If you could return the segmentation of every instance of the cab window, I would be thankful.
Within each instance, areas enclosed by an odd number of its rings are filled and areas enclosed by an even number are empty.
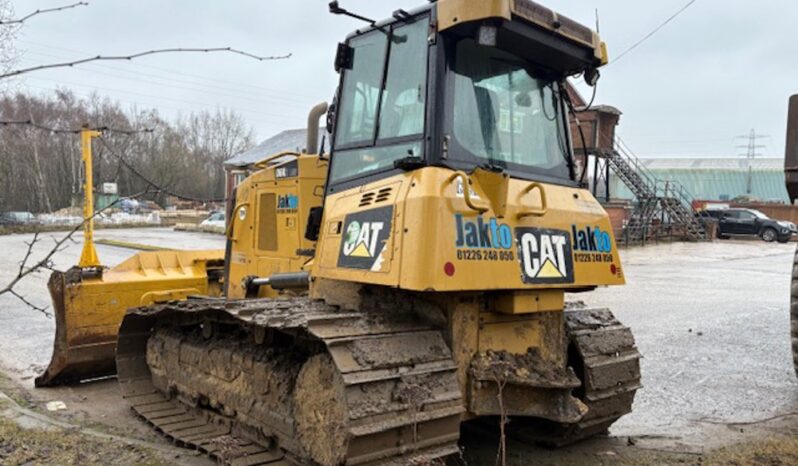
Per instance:
[[[353,67],[344,73],[332,163],[331,182],[354,178],[393,168],[393,161],[411,156],[422,157],[422,140],[424,131],[427,87],[427,67],[429,18],[423,17],[410,23],[397,23],[389,29],[373,31],[351,40],[349,44],[354,50]]]

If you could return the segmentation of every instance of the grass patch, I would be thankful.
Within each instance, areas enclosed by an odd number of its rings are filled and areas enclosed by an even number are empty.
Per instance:
[[[149,466],[165,466],[169,463],[145,448],[123,444],[110,440],[97,439],[74,431],[65,430],[49,431],[23,429],[11,420],[0,418],[0,464],[12,466],[23,465],[85,465],[89,466],[115,464]]]
[[[798,464],[798,436],[778,437],[767,440],[740,444],[716,450],[707,455],[702,464],[704,466],[782,466]]]
[[[0,391],[10,398],[18,405],[27,408],[31,408],[35,405],[31,401],[29,394],[25,392],[22,388],[13,383],[13,381],[0,371]]]

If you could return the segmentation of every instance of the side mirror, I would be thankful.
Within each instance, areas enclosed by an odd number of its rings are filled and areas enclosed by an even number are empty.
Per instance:
[[[339,43],[336,54],[335,61],[335,70],[339,73],[343,70],[351,70],[353,66],[354,54],[354,48],[344,43]]]
[[[337,95],[333,100],[328,109],[326,116],[326,130],[329,135],[334,135],[335,125],[335,118],[337,107]]]
[[[309,212],[305,234],[305,238],[310,241],[314,242],[318,240],[321,227],[322,223],[323,213],[323,207],[312,207]]]

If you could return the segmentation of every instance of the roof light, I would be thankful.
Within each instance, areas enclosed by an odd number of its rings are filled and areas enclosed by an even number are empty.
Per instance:
[[[497,47],[498,33],[498,28],[495,26],[486,24],[482,24],[479,28],[478,33],[478,44],[484,46],[493,47]]]

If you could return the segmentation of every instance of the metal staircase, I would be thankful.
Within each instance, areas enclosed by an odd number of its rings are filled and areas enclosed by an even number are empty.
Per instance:
[[[610,167],[637,198],[637,205],[626,227],[625,236],[627,243],[644,242],[653,237],[672,236],[680,236],[691,241],[702,241],[707,239],[707,234],[703,226],[696,216],[692,206],[692,198],[679,183],[672,181],[662,181],[653,176],[632,153],[618,137],[613,150],[606,155]]]

